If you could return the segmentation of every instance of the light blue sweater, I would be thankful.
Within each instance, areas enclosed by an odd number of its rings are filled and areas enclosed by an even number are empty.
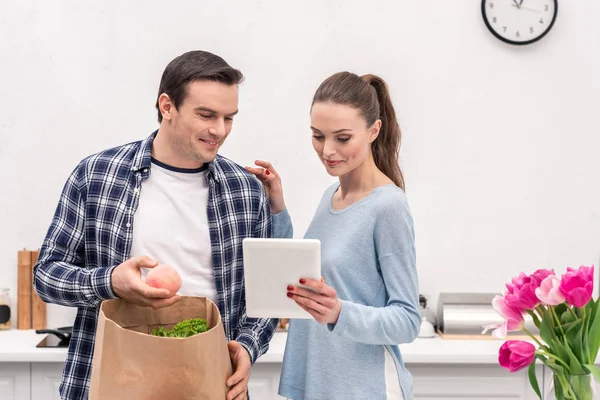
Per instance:
[[[384,368],[385,351],[390,351],[394,361],[405,400],[412,400],[412,376],[405,367],[397,344],[412,342],[417,336],[421,321],[418,299],[418,282],[416,269],[413,222],[405,194],[401,189],[391,184],[378,187],[370,195],[342,210],[333,210],[332,198],[339,185],[336,183],[326,191],[304,238],[321,240],[322,274],[326,282],[335,289],[343,305],[336,325],[321,325],[313,319],[307,320],[297,319],[290,322],[279,390],[279,395],[295,400],[386,400],[386,386]],[[293,229],[287,210],[273,216],[273,233],[275,237],[292,237]]]

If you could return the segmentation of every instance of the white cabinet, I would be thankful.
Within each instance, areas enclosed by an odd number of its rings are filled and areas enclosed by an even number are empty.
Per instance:
[[[526,370],[511,374],[497,365],[411,365],[407,365],[413,376],[414,383],[413,392],[415,400],[440,400],[444,399],[461,400],[488,400],[492,398],[496,400],[534,400],[539,398],[530,387]],[[542,380],[543,368],[540,364],[538,368],[538,379]]]
[[[31,400],[61,400],[59,394],[59,388],[63,366],[63,363],[31,363]]]
[[[281,363],[255,363],[252,369],[249,384],[249,392],[251,400],[282,400],[283,398],[277,394],[278,390],[281,366]]]
[[[15,400],[30,399],[30,363],[0,363],[0,400]]]
[[[4,393],[14,393],[14,390],[4,390],[4,381],[12,387],[16,381],[14,376],[7,376],[6,379],[2,373],[3,369],[9,370],[8,364],[0,364],[0,396],[0,400],[21,400],[25,399],[38,400],[60,400],[59,389],[63,365],[62,363],[19,363],[15,365],[22,367],[23,375],[27,380],[24,384],[27,392],[18,392],[19,397],[2,397]],[[283,398],[277,395],[281,363],[258,363],[253,366],[249,383],[249,391],[252,400],[282,400]],[[31,395],[29,390],[31,384]]]
[[[498,366],[489,364],[481,365],[459,364],[455,365],[435,364],[406,364],[413,376],[414,382],[413,392],[415,400],[531,400],[538,400],[537,396],[530,386],[526,370],[510,373]],[[40,362],[36,363],[20,362],[18,363],[0,363],[0,400],[59,400],[59,387],[63,364],[55,362]],[[251,400],[285,400],[277,394],[279,383],[281,364],[264,362],[255,364],[252,369],[249,385]],[[543,392],[545,382],[550,376],[541,364],[538,368],[538,380]],[[597,392],[600,393],[600,384]]]

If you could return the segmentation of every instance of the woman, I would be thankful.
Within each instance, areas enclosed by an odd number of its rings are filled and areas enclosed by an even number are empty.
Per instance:
[[[403,364],[398,344],[412,342],[417,336],[421,321],[418,305],[418,284],[415,260],[413,221],[404,192],[404,181],[398,162],[400,131],[385,81],[374,75],[359,76],[344,71],[330,77],[321,84],[314,96],[310,115],[314,149],[330,175],[339,177],[339,182],[327,189],[305,236],[321,240],[322,268],[323,278],[319,281],[305,279],[287,287],[288,297],[315,318],[290,322],[279,390],[280,395],[293,400],[412,399],[412,377]],[[262,181],[269,196],[273,220],[273,229],[275,237],[292,237],[292,225],[285,206],[280,178],[270,162],[256,161],[257,167],[246,167]]]

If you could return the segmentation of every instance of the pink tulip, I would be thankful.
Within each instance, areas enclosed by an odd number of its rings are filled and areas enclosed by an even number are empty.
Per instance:
[[[555,306],[561,304],[565,302],[565,298],[560,291],[560,280],[554,275],[548,275],[542,282],[540,286],[536,291],[536,295],[541,302],[546,305]]]
[[[549,276],[554,275],[555,275],[555,273],[553,269],[549,270],[545,269],[537,269],[531,276],[532,280],[536,281],[539,286],[543,280]]]
[[[536,280],[532,280],[530,276],[526,276],[523,272],[519,276],[512,279],[511,283],[506,284],[507,291],[505,295],[505,298],[508,305],[520,311],[529,310],[533,309],[539,304],[539,300],[535,294],[535,290],[539,285]]]
[[[518,371],[530,365],[534,361],[535,355],[535,346],[528,342],[516,340],[508,340],[499,348],[499,364],[504,368],[512,372]]]
[[[493,329],[492,336],[502,339],[506,337],[509,331],[517,331],[521,330],[524,324],[524,319],[522,313],[514,308],[507,304],[506,300],[502,296],[496,295],[492,301],[493,308],[504,318],[504,322],[500,324],[494,324],[486,326],[481,334],[485,334],[488,330]]]
[[[516,277],[511,280],[511,283],[506,284],[507,291],[505,295],[506,301],[510,306],[520,311],[532,310],[539,304],[539,300],[536,294],[536,289],[540,287],[542,281],[549,275],[554,275],[554,270],[538,269],[532,274],[528,276],[522,272]]]
[[[592,296],[594,273],[594,266],[589,267],[581,266],[578,270],[568,267],[567,269],[567,273],[563,274],[560,283],[560,291],[565,298],[568,304],[577,307],[583,307],[589,302]]]

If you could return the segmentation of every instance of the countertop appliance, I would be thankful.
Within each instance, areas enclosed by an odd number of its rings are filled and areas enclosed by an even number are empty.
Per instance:
[[[492,300],[498,293],[473,293],[445,292],[440,294],[438,300],[437,323],[438,330],[443,334],[452,335],[456,334],[473,335],[477,335],[481,334],[484,327],[493,324],[500,324],[505,320],[496,312],[492,306]],[[538,334],[539,330],[534,324],[533,319],[528,314],[524,314],[525,326],[532,334]],[[524,335],[522,331],[516,332],[509,332],[509,335]]]
[[[39,334],[47,333],[48,335],[40,342],[35,346],[39,348],[56,347],[62,348],[63,347],[68,347],[69,345],[72,332],[72,326],[67,327],[62,327],[55,329],[39,329],[35,332]]]

